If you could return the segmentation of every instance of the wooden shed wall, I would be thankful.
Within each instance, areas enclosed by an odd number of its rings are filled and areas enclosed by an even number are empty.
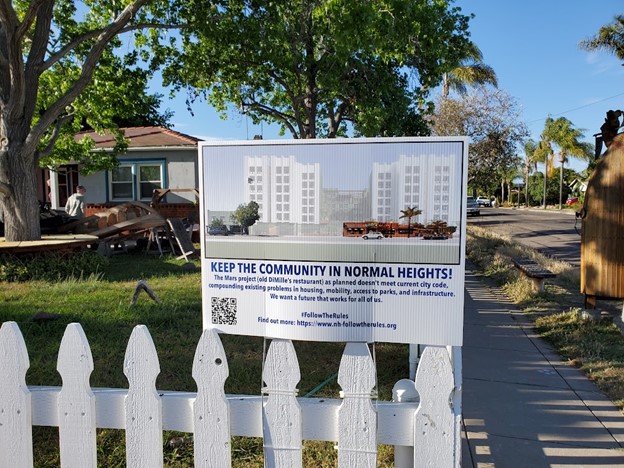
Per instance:
[[[581,292],[587,295],[605,298],[624,298],[624,134],[620,134],[614,140],[605,154],[599,161],[595,171],[589,181],[584,204],[584,213],[581,242]]]

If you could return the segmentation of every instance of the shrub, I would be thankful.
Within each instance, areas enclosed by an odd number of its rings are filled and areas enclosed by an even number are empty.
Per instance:
[[[33,280],[56,281],[71,278],[83,277],[99,273],[109,260],[92,251],[83,251],[81,252],[58,252],[31,254],[18,256],[5,254],[0,256],[0,281],[17,282]]]

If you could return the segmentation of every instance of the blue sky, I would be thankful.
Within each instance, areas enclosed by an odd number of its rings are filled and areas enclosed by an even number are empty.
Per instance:
[[[593,134],[597,133],[604,120],[606,111],[610,109],[624,109],[624,67],[621,62],[606,52],[589,53],[578,48],[579,41],[595,34],[601,26],[611,22],[616,14],[624,14],[623,0],[601,0],[594,2],[587,0],[457,0],[456,5],[461,7],[464,13],[475,13],[475,18],[470,22],[471,38],[482,50],[485,62],[496,70],[500,87],[517,100],[523,111],[523,120],[527,123],[534,139],[538,140],[546,118],[564,116],[578,128],[585,129],[586,140],[593,142]],[[263,134],[265,139],[279,138],[276,126],[255,126],[243,116],[233,113],[228,120],[223,120],[203,102],[194,106],[195,117],[189,114],[184,103],[184,95],[172,100],[164,100],[163,107],[169,107],[175,114],[172,121],[174,130],[207,139],[250,139],[256,134]],[[579,170],[586,165],[581,162],[572,162],[572,168]]]

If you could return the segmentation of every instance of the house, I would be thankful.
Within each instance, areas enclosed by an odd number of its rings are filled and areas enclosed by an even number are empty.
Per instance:
[[[131,201],[139,201],[149,204],[155,189],[170,189],[158,209],[163,216],[184,218],[193,216],[197,219],[197,202],[194,190],[198,187],[198,139],[163,127],[133,127],[121,129],[129,141],[127,152],[118,156],[119,166],[114,169],[84,176],[79,174],[79,164],[62,165],[57,172],[45,171],[42,178],[40,198],[47,200],[52,208],[63,209],[67,199],[74,191],[77,185],[83,185],[87,190],[87,215],[104,210],[121,203]],[[81,139],[86,135],[90,136],[96,144],[96,150],[109,151],[114,145],[114,138],[109,134],[100,135],[92,131],[77,133],[76,138]]]

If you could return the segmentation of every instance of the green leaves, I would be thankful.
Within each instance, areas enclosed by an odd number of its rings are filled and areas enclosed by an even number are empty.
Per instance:
[[[206,18],[193,27],[182,31],[184,47],[182,54],[171,59],[164,74],[166,81],[180,89],[192,89],[196,98],[204,97],[225,115],[233,106],[256,121],[264,120],[277,123],[297,138],[333,137],[345,134],[348,123],[360,136],[426,134],[426,125],[421,115],[427,109],[426,100],[427,90],[439,83],[443,72],[458,62],[467,46],[467,18],[449,7],[449,1],[356,0],[304,0],[300,2],[257,0],[220,0],[214,4],[191,3],[186,13],[191,18]]]
[[[590,38],[585,40],[580,43],[581,48],[591,51],[594,50],[605,50],[611,52],[619,59],[624,60],[624,15],[616,15],[613,22],[601,27],[596,35]]]

